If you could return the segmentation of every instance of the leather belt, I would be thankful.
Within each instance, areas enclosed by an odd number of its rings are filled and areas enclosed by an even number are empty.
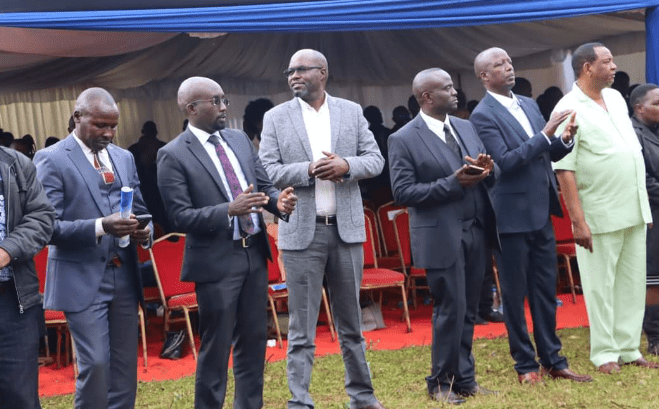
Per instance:
[[[7,281],[0,281],[0,294],[1,294],[10,289],[14,287],[14,281],[15,280],[11,279]]]
[[[243,237],[239,240],[234,240],[234,245],[235,245],[241,248],[249,248],[255,245],[257,241],[258,236],[256,235],[249,235],[251,236]]]
[[[109,266],[117,267],[117,268],[121,267],[122,263],[122,261],[119,255],[115,254],[107,263],[106,265]]]
[[[332,216],[316,216],[316,222],[318,223],[322,223],[326,225],[337,225],[337,219],[335,215],[330,215]]]

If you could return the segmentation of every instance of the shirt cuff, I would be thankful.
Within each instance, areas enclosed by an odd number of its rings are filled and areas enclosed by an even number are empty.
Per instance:
[[[544,131],[541,131],[542,134],[545,138],[549,145],[550,144],[551,146],[551,141],[549,137],[546,135]]]
[[[100,237],[107,234],[108,233],[104,231],[102,224],[102,218],[98,218],[95,222],[95,231],[96,237]]]

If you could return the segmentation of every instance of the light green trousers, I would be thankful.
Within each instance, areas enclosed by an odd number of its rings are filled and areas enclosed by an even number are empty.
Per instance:
[[[646,225],[642,224],[613,232],[601,234],[593,234],[593,253],[577,245],[577,258],[590,326],[590,341],[591,345],[590,358],[594,365],[598,367],[608,362],[617,362],[619,358],[624,362],[630,362],[642,357],[639,349],[645,305],[646,289]]]

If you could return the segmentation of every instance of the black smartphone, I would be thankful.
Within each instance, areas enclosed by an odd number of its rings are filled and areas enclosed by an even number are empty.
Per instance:
[[[136,220],[138,220],[139,224],[137,230],[142,230],[150,223],[152,219],[152,215],[150,214],[143,214],[141,215],[136,215]]]
[[[466,174],[471,175],[480,175],[485,169],[481,167],[473,165],[468,165],[468,166],[465,171]]]

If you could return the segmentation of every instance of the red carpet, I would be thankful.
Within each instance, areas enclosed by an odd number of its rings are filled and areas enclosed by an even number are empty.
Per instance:
[[[380,350],[392,350],[412,346],[430,345],[432,339],[430,321],[433,309],[429,306],[419,305],[418,310],[410,310],[413,333],[407,333],[405,323],[400,321],[402,311],[394,308],[395,303],[391,302],[383,307],[383,314],[388,328],[364,333],[368,348]],[[148,354],[148,368],[143,367],[141,344],[138,361],[138,376],[140,381],[158,381],[176,379],[194,374],[196,364],[186,343],[186,355],[178,361],[160,359],[158,355],[162,346],[162,327],[154,316],[147,328]],[[40,369],[39,390],[41,397],[74,393],[75,388],[72,364],[58,370],[54,364]],[[563,294],[558,297],[563,301],[563,305],[557,309],[557,328],[588,327],[588,321],[583,297],[578,295],[576,304],[572,303],[570,294]],[[316,356],[340,353],[338,342],[332,342],[328,327],[324,325],[318,327]],[[475,327],[475,338],[494,338],[507,335],[504,324],[488,324]],[[278,347],[268,348],[266,353],[268,362],[280,361],[285,358],[286,341],[284,341],[284,350]],[[529,311],[527,307],[527,322],[531,323]]]

